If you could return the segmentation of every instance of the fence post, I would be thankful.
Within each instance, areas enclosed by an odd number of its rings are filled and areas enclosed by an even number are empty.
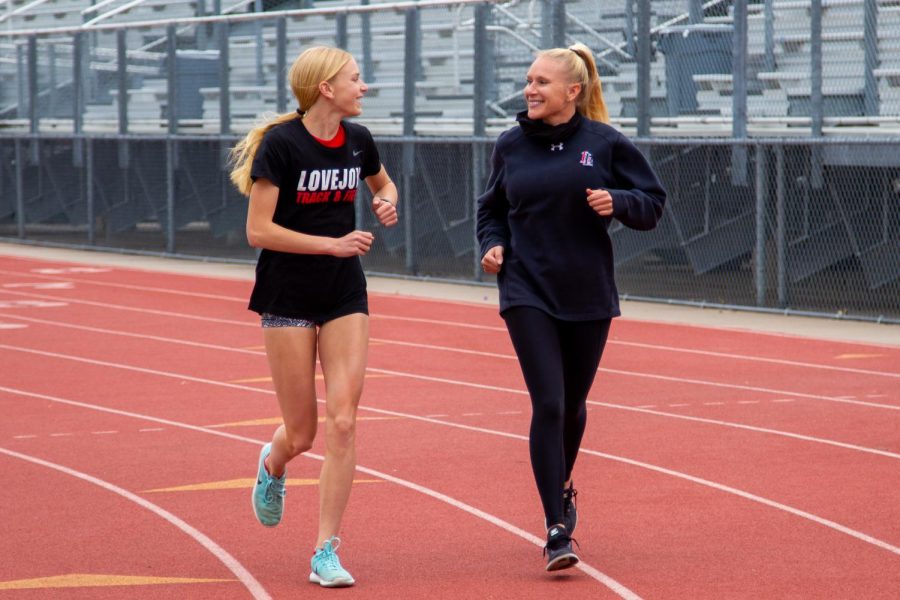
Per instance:
[[[756,306],[765,306],[766,288],[766,231],[765,227],[766,213],[766,159],[764,146],[758,143],[755,147],[756,161],[755,194],[756,209],[755,214],[755,270]]]
[[[777,283],[778,308],[784,308],[787,304],[787,284],[786,226],[785,197],[785,165],[784,146],[779,144],[775,149],[776,155],[776,237]]]
[[[650,100],[650,55],[651,51],[650,28],[651,13],[650,8],[650,0],[638,0],[637,47],[637,80],[636,84],[637,94],[637,137],[641,138],[650,136],[651,107]]]
[[[405,267],[409,273],[415,273],[417,269],[415,252],[414,209],[413,177],[415,165],[415,147],[410,139],[415,133],[415,114],[416,82],[418,78],[420,58],[419,25],[419,13],[417,7],[406,9],[404,64],[403,123],[402,164],[401,182],[404,211],[405,259]]]
[[[16,166],[15,173],[16,205],[16,213],[17,235],[20,239],[24,239],[26,235],[25,228],[24,173],[24,152],[22,146],[22,139],[18,137],[14,141],[15,155],[15,162]]]
[[[475,7],[474,20],[474,79],[473,102],[473,133],[476,138],[484,138],[486,134],[486,123],[487,113],[486,106],[491,74],[491,65],[493,64],[492,49],[488,35],[487,27],[491,18],[491,5],[481,4]],[[473,206],[472,214],[473,242],[473,276],[476,281],[481,281],[483,272],[480,262],[480,250],[476,235],[477,221],[477,197],[484,182],[485,146],[483,142],[476,141],[472,147],[472,188],[474,192],[472,200]]]
[[[85,183],[86,215],[88,234],[88,245],[94,245],[96,241],[95,223],[96,219],[95,212],[95,199],[93,185],[94,159],[92,139],[85,139],[85,173],[84,171]]]

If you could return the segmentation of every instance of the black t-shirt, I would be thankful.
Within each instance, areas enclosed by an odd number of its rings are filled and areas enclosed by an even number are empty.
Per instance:
[[[343,122],[346,143],[336,148],[326,147],[312,137],[299,118],[275,126],[265,134],[252,164],[251,178],[267,178],[280,189],[273,219],[276,224],[305,234],[338,238],[352,232],[355,227],[354,203],[360,181],[381,171],[381,162],[371,133],[359,124]],[[326,322],[341,306],[366,298],[366,283],[359,257],[342,258],[328,255],[295,254],[262,249],[257,263],[255,284],[248,308],[259,313],[267,312],[287,317]]]

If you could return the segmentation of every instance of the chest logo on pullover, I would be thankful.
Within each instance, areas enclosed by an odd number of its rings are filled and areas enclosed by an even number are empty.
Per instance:
[[[352,167],[354,168],[306,170],[301,171],[297,187],[296,203],[301,204],[312,204],[332,202],[353,202],[357,193],[361,167]]]
[[[553,151],[562,151],[564,147],[564,143],[560,143],[556,144],[551,144],[550,146],[550,150]]]
[[[593,159],[592,154],[588,151],[582,151],[581,153],[580,164],[587,167],[592,167],[594,163],[593,164]]]

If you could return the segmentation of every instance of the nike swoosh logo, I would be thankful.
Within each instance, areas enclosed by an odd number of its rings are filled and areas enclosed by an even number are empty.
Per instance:
[[[261,485],[263,483],[259,478],[257,481],[257,485]]]
[[[354,157],[362,153],[364,151],[360,150],[355,150],[354,149],[353,154]]]

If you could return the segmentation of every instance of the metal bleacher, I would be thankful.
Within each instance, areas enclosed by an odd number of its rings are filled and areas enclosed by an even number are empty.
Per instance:
[[[656,168],[674,182],[664,219],[654,236],[641,235],[615,225],[612,230],[619,265],[670,247],[683,252],[694,274],[705,274],[752,253],[755,244],[754,161],[775,159],[774,151],[740,147],[751,160],[739,169],[734,147],[722,144],[664,145],[664,139],[732,138],[734,80],[731,70],[734,2],[710,2],[702,23],[688,23],[685,0],[654,0],[651,4],[652,50],[649,68],[652,148],[645,148]],[[214,148],[206,153],[181,150],[177,186],[187,194],[177,205],[176,227],[206,221],[217,236],[231,233],[242,219],[246,206],[223,190],[212,204],[200,190],[220,186],[224,137],[237,136],[279,108],[276,22],[237,20],[229,25],[227,44],[229,122],[221,127],[220,41],[213,25],[176,25],[178,133],[198,138],[183,143]],[[823,137],[900,135],[900,0],[877,0],[878,114],[865,113],[862,94],[866,81],[862,26],[864,0],[822,0]],[[117,31],[99,26],[203,16],[211,12],[211,0],[0,0],[0,28],[26,30],[86,26],[87,50],[83,132],[102,136],[120,134]],[[762,2],[748,3],[747,138],[802,140],[810,136],[810,1],[773,0],[774,45],[768,65]],[[414,133],[418,138],[474,136],[475,30],[472,4],[419,10],[420,64],[415,83]],[[895,236],[875,234],[864,225],[865,211],[890,211],[891,197],[870,197],[855,203],[806,174],[794,176],[804,202],[827,208],[790,231],[788,270],[792,281],[803,281],[849,257],[857,257],[873,289],[898,278],[900,254]],[[362,120],[375,135],[388,139],[404,133],[404,90],[407,23],[401,10],[372,11],[366,23],[357,12],[346,19],[346,48],[358,58],[368,87]],[[637,64],[626,1],[567,0],[566,42],[583,41],[596,53],[612,123],[634,136],[638,109]],[[546,44],[541,1],[511,0],[492,5],[490,30],[493,66],[487,105],[486,136],[494,136],[512,125],[522,102],[523,77],[536,49]],[[168,134],[167,28],[147,25],[128,29],[126,36],[128,134]],[[454,166],[470,160],[460,146],[437,147],[427,168],[415,157],[420,196],[414,209],[423,217],[415,233],[420,239],[441,239],[457,257],[471,252],[471,206],[449,211],[445,181],[454,181]],[[140,140],[132,141],[127,157],[113,141],[97,141],[94,159],[129,171],[130,189],[97,191],[108,228],[124,232],[150,218],[164,221],[166,189],[141,166],[160,157],[146,156]],[[37,49],[38,133],[73,134],[73,35],[41,34]],[[0,37],[0,129],[28,133],[25,74],[27,43],[24,37]],[[285,53],[288,64],[305,46],[337,44],[338,14],[326,10],[359,5],[359,0],[316,0],[314,11],[288,15]],[[75,223],[84,219],[79,207],[66,201],[66,189],[76,186],[71,169],[56,168],[57,157],[45,146],[40,164],[30,166],[57,192],[40,195],[28,208],[30,220],[50,220],[63,213]],[[820,145],[816,153],[807,147],[787,159],[788,170],[816,159],[823,168],[892,167],[891,159],[871,150],[855,154],[838,145]],[[712,53],[679,56],[677,47],[690,36],[707,36]],[[237,15],[262,9],[262,1],[221,0],[222,13]],[[300,0],[267,1],[268,11],[290,10],[311,4]],[[387,250],[399,249],[404,241],[398,229],[385,235]],[[0,219],[13,209],[0,201]],[[371,55],[363,62],[365,35]],[[391,156],[398,146],[386,145],[385,156]],[[0,169],[10,169],[5,154]]]

